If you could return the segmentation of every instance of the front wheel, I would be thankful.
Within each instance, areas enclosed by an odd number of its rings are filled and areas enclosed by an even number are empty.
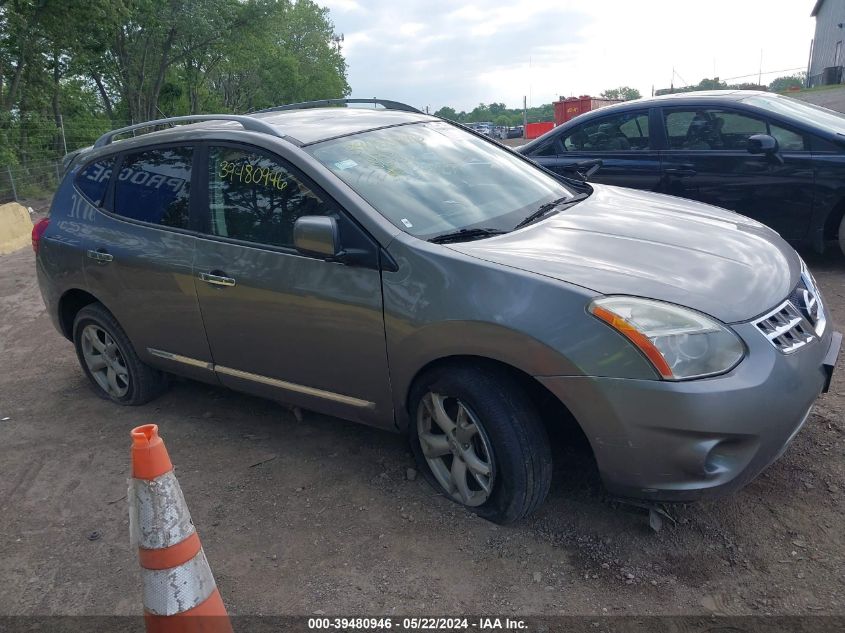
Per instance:
[[[527,394],[507,372],[497,367],[480,364],[442,367],[423,376],[412,389],[410,402],[411,422],[411,446],[420,467],[434,487],[486,519],[503,524],[519,520],[536,510],[546,498],[551,483],[552,463],[549,441],[541,419]]]

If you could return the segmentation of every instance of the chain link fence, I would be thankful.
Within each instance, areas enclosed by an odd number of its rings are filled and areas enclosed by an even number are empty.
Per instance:
[[[90,145],[102,134],[110,130],[128,125],[129,121],[97,119],[66,119],[40,115],[22,115],[16,121],[0,123],[0,136],[6,145],[12,148],[17,160],[13,163],[0,164],[0,204],[15,201],[38,211],[45,211],[49,206],[53,194],[63,175],[63,159],[66,154]]]
[[[0,167],[0,203],[15,201],[39,211],[47,209],[51,197],[61,179],[62,167],[62,159],[50,161],[44,161],[24,166],[10,166]]]

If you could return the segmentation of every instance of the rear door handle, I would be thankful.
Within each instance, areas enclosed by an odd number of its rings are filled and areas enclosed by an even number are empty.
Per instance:
[[[236,279],[224,275],[211,273],[199,273],[199,279],[212,285],[232,287],[236,285]]]
[[[107,263],[113,261],[114,257],[110,254],[102,249],[96,250],[87,250],[87,257],[88,257],[100,263]]]
[[[688,177],[695,176],[697,172],[692,165],[681,165],[683,166],[666,168],[664,171],[667,175],[670,175],[682,177]]]

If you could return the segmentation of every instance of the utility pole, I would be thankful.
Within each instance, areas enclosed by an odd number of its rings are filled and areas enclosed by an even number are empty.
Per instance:
[[[763,84],[761,82],[762,72],[763,50],[761,47],[760,60],[758,79],[758,86]]]
[[[523,98],[523,139],[528,138],[526,137],[527,131],[527,99],[525,95]]]
[[[17,203],[18,199],[14,179],[12,173],[11,167],[7,165],[7,170],[11,186],[14,199]]]
[[[61,114],[59,116],[59,120],[61,132],[64,151],[65,155],[68,153],[65,134],[65,131],[63,123],[63,118]]]

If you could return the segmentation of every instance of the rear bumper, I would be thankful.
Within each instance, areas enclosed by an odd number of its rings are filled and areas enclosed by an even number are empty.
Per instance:
[[[749,347],[747,357],[730,373],[713,378],[680,382],[589,377],[538,377],[570,410],[581,425],[592,446],[605,486],[616,495],[660,501],[685,501],[731,493],[746,484],[780,456],[807,419],[814,401],[829,383],[829,375],[841,343],[841,336],[828,329],[823,338],[788,356],[777,351],[749,324],[734,327]]]
[[[55,290],[55,286],[49,278],[40,260],[36,256],[36,275],[40,292],[47,312],[55,329],[66,338],[70,338],[69,333],[65,332],[60,319],[59,302],[59,298]]]

